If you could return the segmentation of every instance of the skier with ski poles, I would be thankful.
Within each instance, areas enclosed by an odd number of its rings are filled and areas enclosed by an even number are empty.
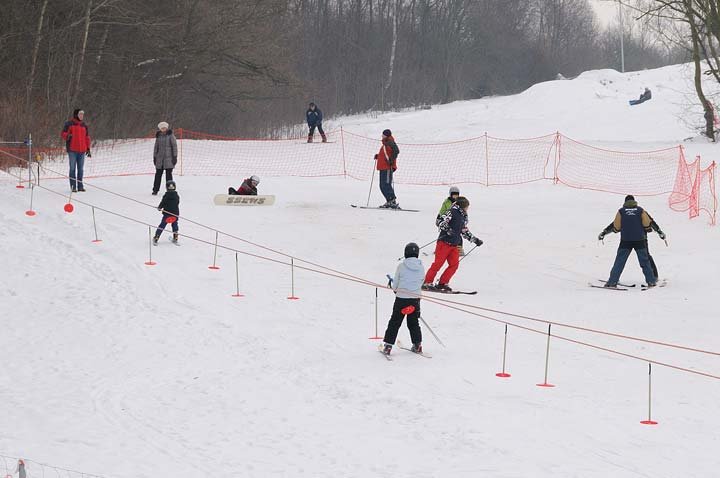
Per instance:
[[[450,280],[458,269],[459,261],[459,254],[458,247],[464,238],[478,246],[482,245],[483,241],[473,235],[467,228],[468,218],[467,211],[470,204],[467,198],[460,195],[450,209],[444,214],[438,222],[440,233],[436,245],[434,262],[428,270],[422,288],[423,290],[449,293],[453,291],[448,285]],[[441,276],[437,285],[433,285],[436,274],[447,260],[448,266]]]

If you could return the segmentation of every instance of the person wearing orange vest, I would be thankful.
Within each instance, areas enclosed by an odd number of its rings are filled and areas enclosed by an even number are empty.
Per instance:
[[[399,209],[394,190],[392,178],[394,171],[397,170],[397,157],[399,154],[399,149],[390,130],[386,128],[382,133],[382,145],[378,154],[375,155],[376,164],[376,168],[379,172],[379,185],[381,192],[386,199],[386,203],[378,207],[383,208]]]
[[[73,117],[65,123],[61,135],[62,139],[66,142],[66,147],[69,159],[69,175],[70,185],[72,192],[85,192],[82,180],[83,176],[85,156],[91,157],[90,145],[91,141],[87,126],[83,120],[84,116],[84,111],[80,109],[76,109],[73,113]]]

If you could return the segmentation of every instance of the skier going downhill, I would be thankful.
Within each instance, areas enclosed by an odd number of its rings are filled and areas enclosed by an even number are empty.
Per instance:
[[[168,223],[168,219],[172,217],[175,219],[171,220],[173,233],[172,242],[177,244],[179,235],[179,228],[178,224],[179,218],[179,205],[180,199],[176,189],[176,184],[172,179],[166,182],[166,192],[157,208],[163,214],[161,222],[157,229],[152,244],[157,245],[160,236]]]
[[[404,317],[407,316],[407,324],[413,344],[411,350],[417,353],[422,353],[422,335],[419,323],[421,286],[422,286],[425,273],[423,264],[419,257],[419,246],[415,243],[409,243],[405,246],[404,255],[404,261],[398,265],[394,278],[391,283],[396,296],[391,317],[384,336],[383,353],[389,355],[395,342]]]
[[[621,233],[621,240],[617,251],[616,258],[605,287],[616,288],[628,258],[633,249],[636,253],[648,287],[653,287],[657,285],[657,280],[650,261],[647,246],[647,233],[654,229],[652,225],[653,221],[650,216],[643,208],[639,207],[633,195],[627,195],[623,205],[616,214],[614,221],[605,228],[598,236],[598,240],[603,240],[608,233]],[[656,230],[661,239],[665,239],[666,235],[655,222]]]
[[[452,206],[437,222],[440,233],[436,245],[434,262],[427,272],[422,286],[423,290],[443,292],[453,292],[448,283],[459,267],[459,253],[458,246],[462,244],[463,237],[477,246],[483,245],[483,241],[473,235],[467,228],[468,218],[467,211],[469,207],[469,200],[460,195]],[[436,274],[447,260],[448,266],[441,276],[437,285],[433,285]]]

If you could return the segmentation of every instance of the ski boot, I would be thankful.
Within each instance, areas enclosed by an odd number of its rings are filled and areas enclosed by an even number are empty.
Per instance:
[[[418,354],[422,354],[423,353],[422,344],[420,343],[416,343],[418,344],[413,344],[411,348],[411,351]]]
[[[179,233],[173,233],[173,237],[172,237],[171,241],[176,244],[178,243]]]
[[[327,138],[325,134],[323,133],[321,133],[322,143],[327,143]]]
[[[393,209],[400,209],[400,205],[398,204],[396,199],[393,199],[387,203],[389,205],[386,207]]]
[[[611,284],[608,282],[606,282],[603,287],[605,288],[609,288],[618,289],[617,284]]]
[[[313,141],[313,135],[311,134],[309,134],[307,139],[307,143],[312,143]]]
[[[160,236],[156,236],[158,235],[154,236],[152,241],[154,246],[157,246],[158,244],[158,243]]]
[[[386,201],[385,203],[377,207],[380,208],[390,208],[390,201]]]
[[[438,283],[435,289],[442,292],[452,292],[452,289],[446,284],[444,284]]]
[[[422,290],[431,291],[436,290],[434,285],[431,283],[424,283],[421,287]]]
[[[386,355],[390,355],[393,346],[394,345],[385,343],[383,347],[382,353]]]

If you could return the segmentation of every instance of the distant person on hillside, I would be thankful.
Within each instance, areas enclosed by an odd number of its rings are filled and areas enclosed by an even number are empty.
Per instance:
[[[84,121],[84,111],[81,109],[75,109],[73,113],[73,117],[65,123],[61,135],[62,139],[66,142],[66,147],[69,159],[69,179],[72,192],[85,191],[82,181],[83,177],[85,157],[91,158],[90,144],[91,140],[86,123]]]
[[[652,94],[650,89],[646,87],[644,91],[640,96],[638,100],[630,100],[629,103],[631,105],[635,105],[640,104],[651,99],[652,98]]]
[[[419,324],[420,310],[420,300],[421,288],[425,273],[423,264],[419,257],[419,246],[415,243],[408,243],[404,250],[404,261],[397,267],[395,275],[390,284],[396,295],[392,313],[384,337],[382,353],[389,355],[395,342],[404,317],[407,317],[407,326],[410,333],[412,345],[411,350],[416,353],[422,353],[422,332]]]
[[[314,104],[316,103],[311,102],[307,111],[306,112],[306,120],[309,128],[309,132],[307,142],[312,144],[315,128],[317,127],[319,133],[320,133],[323,143],[327,142],[326,136],[322,127],[322,122],[323,118],[322,111]]]
[[[436,245],[434,262],[428,270],[422,288],[424,290],[449,293],[453,290],[447,285],[459,267],[459,253],[458,246],[462,244],[463,237],[477,246],[481,246],[484,242],[473,235],[467,228],[468,218],[467,211],[470,204],[467,198],[459,196],[451,207],[441,218],[438,222],[440,233]],[[441,276],[437,285],[433,284],[436,274],[447,260],[448,266]]]
[[[259,177],[253,174],[250,178],[246,178],[238,189],[232,188],[233,187],[228,188],[228,195],[258,195],[257,187],[260,181]]]
[[[158,241],[168,222],[168,218],[174,217],[175,218],[172,222],[172,227],[173,233],[172,242],[178,244],[179,230],[179,205],[180,199],[176,189],[176,184],[172,179],[166,182],[166,192],[157,208],[157,209],[163,213],[161,222],[158,227],[155,235],[153,239],[153,245],[157,245]]]
[[[653,221],[649,214],[639,206],[633,195],[627,195],[623,206],[616,214],[614,221],[605,228],[598,236],[598,240],[603,240],[604,236],[611,232],[621,232],[621,239],[610,275],[605,287],[616,288],[627,260],[633,249],[636,253],[648,287],[656,286],[657,280],[650,261],[647,246],[647,233],[654,229],[652,225]],[[661,239],[665,239],[665,235],[655,222],[656,230]]]
[[[397,169],[397,157],[399,154],[399,149],[390,130],[386,128],[382,133],[382,145],[378,154],[374,156],[376,163],[376,168],[379,172],[379,187],[386,201],[380,208],[401,209],[397,202],[393,186],[393,174]]]
[[[449,195],[442,204],[436,219],[436,226],[439,226],[441,220],[443,215],[450,209],[460,195],[460,191],[456,186],[452,186],[449,190]],[[464,252],[462,242],[458,247],[459,254],[464,257]]]
[[[172,130],[169,128],[169,124],[163,121],[158,124],[158,130],[156,133],[156,139],[154,149],[154,163],[156,171],[152,193],[152,195],[157,195],[160,188],[163,172],[164,170],[166,177],[166,182],[173,180],[172,172],[177,162],[178,153],[177,142]]]

